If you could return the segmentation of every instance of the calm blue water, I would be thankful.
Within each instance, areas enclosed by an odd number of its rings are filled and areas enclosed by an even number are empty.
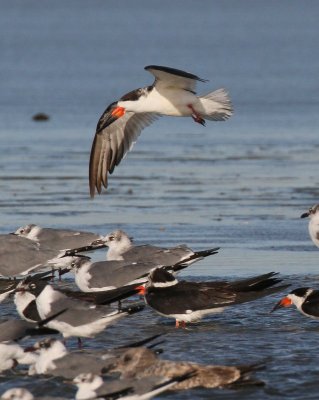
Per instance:
[[[319,202],[318,153],[318,89],[319,53],[318,2],[279,1],[159,1],[56,1],[12,0],[2,2],[0,16],[1,85],[0,98],[0,233],[6,233],[28,223],[36,223],[44,226],[82,229],[103,233],[121,227],[134,236],[137,243],[147,242],[162,245],[188,244],[196,249],[220,245],[220,254],[189,268],[183,275],[209,279],[246,276],[271,271],[279,271],[297,287],[305,283],[318,287],[318,251],[308,237],[307,222],[298,217],[313,204]],[[210,320],[185,332],[175,332],[171,325],[149,312],[132,324],[132,335],[138,337],[157,329],[169,329],[168,358],[195,359],[200,362],[245,363],[267,358],[270,364],[260,375],[267,383],[266,388],[255,391],[213,391],[215,398],[255,399],[282,398],[296,399],[315,398],[318,391],[317,342],[318,332],[315,324],[293,311],[269,316],[268,312],[276,297],[235,309],[229,315]],[[88,158],[97,120],[108,104],[132,89],[152,83],[152,76],[142,69],[149,64],[165,65],[187,70],[210,80],[205,84],[199,84],[198,93],[204,93],[218,87],[226,87],[234,102],[235,115],[225,123],[209,123],[205,129],[189,119],[163,118],[143,132],[132,152],[124,159],[111,178],[108,192],[92,200],[88,196]],[[113,343],[114,335],[131,336],[126,323],[120,323],[91,345]],[[173,398],[211,398],[212,391],[193,392],[169,396]],[[62,390],[60,383],[40,380],[52,395]],[[33,122],[32,115],[42,111],[50,115],[49,122]],[[34,381],[15,377],[9,383],[32,385]],[[1,306],[5,315],[13,309],[9,303]],[[104,258],[102,251],[95,258]]]

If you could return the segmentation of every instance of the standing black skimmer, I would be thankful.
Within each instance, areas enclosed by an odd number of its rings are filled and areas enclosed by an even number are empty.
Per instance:
[[[106,327],[115,323],[120,319],[128,315],[133,314],[143,309],[142,305],[132,305],[128,307],[117,310],[108,306],[97,306],[86,301],[74,299],[67,296],[61,292],[54,289],[51,285],[39,280],[21,285],[18,290],[29,292],[35,296],[35,300],[38,312],[41,318],[47,318],[56,313],[62,309],[67,309],[64,313],[48,323],[47,326],[60,332],[66,338],[73,336],[79,337],[93,337],[105,329]],[[79,347],[82,342],[79,339]]]
[[[274,311],[279,308],[284,307],[288,307],[294,304],[299,312],[310,318],[319,320],[319,290],[315,290],[311,288],[307,287],[304,287],[295,289],[289,293],[286,297],[282,298],[275,306],[272,311]]]
[[[116,230],[99,239],[92,242],[92,250],[103,247],[108,247],[106,259],[109,261],[114,260],[124,260],[130,262],[151,262],[158,265],[169,266],[175,266],[179,264],[190,265],[210,255],[217,254],[219,249],[218,247],[200,251],[194,251],[185,245],[179,245],[175,247],[167,248],[160,247],[147,244],[135,246],[131,237],[130,237],[122,230]],[[77,253],[77,249],[75,249],[75,254]]]
[[[90,156],[89,180],[91,197],[95,196],[95,188],[100,194],[103,186],[107,189],[108,181],[107,174],[112,172],[136,141],[142,130],[162,115],[186,117],[192,117],[194,121],[203,125],[205,124],[205,119],[216,121],[224,121],[232,115],[232,106],[228,95],[224,89],[219,89],[202,96],[197,96],[195,91],[197,81],[204,82],[206,81],[195,75],[177,69],[161,66],[150,65],[144,68],[155,77],[154,83],[150,86],[134,90],[123,96],[117,101],[110,104],[100,118],[98,122]]]
[[[273,277],[277,274],[273,272],[267,274],[256,276],[252,278],[230,282],[226,281],[198,282],[177,281],[175,277],[167,271],[159,268],[151,272],[148,279],[148,283],[144,286],[140,286],[140,294],[144,294],[145,302],[159,314],[176,320],[176,327],[180,326],[185,327],[186,322],[195,322],[201,320],[204,316],[215,313],[222,312],[226,307],[251,301],[277,292],[289,286],[285,285],[275,287],[271,287],[282,280]]]
[[[175,390],[179,390],[190,389],[198,387],[212,388],[223,387],[237,383],[258,384],[262,382],[250,379],[250,374],[254,371],[260,369],[261,365],[235,366],[213,365],[206,365],[185,361],[177,361],[165,360],[157,358],[155,354],[144,348],[130,349],[123,353],[110,370],[110,372],[121,372],[121,378],[134,378],[139,379],[150,376],[161,376],[167,378],[171,378],[178,375],[193,372],[194,376],[188,379],[183,382],[177,383],[170,389]]]
[[[301,219],[302,218],[310,217],[308,228],[309,232],[309,234],[314,244],[318,247],[319,247],[319,204],[312,206],[307,212],[306,212],[301,215]]]

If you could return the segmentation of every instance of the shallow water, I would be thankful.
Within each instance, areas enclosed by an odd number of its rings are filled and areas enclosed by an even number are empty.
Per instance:
[[[271,271],[279,272],[296,287],[305,284],[318,287],[318,251],[308,238],[307,221],[299,219],[300,215],[319,199],[318,158],[318,43],[318,2],[310,1],[301,6],[298,1],[267,2],[237,1],[221,2],[210,1],[178,3],[165,0],[155,4],[144,1],[55,1],[14,0],[3,4],[0,16],[2,89],[0,93],[0,192],[0,233],[6,233],[30,222],[44,226],[82,229],[102,233],[121,227],[134,237],[136,242],[169,246],[185,242],[196,250],[220,245],[220,253],[189,268],[181,276],[199,279],[233,278]],[[267,359],[267,368],[257,375],[266,382],[265,388],[231,391],[205,390],[169,395],[175,399],[194,398],[264,399],[271,398],[314,399],[318,390],[316,342],[319,328],[294,310],[268,314],[278,296],[242,306],[183,331],[176,331],[171,323],[147,311],[140,317],[116,325],[88,345],[99,346],[110,345],[164,330],[169,332],[165,345],[165,357],[210,362],[243,364]],[[110,179],[109,190],[93,200],[89,200],[87,176],[89,152],[97,119],[110,102],[133,88],[150,84],[153,78],[142,68],[149,64],[167,65],[187,70],[211,81],[197,89],[203,93],[213,88],[226,87],[234,102],[235,115],[225,123],[208,122],[206,128],[182,118],[162,118],[143,132],[134,148],[116,169]],[[54,380],[40,380],[36,390],[57,394],[67,390]],[[1,390],[17,383],[32,387],[34,380],[9,375],[1,379]],[[48,122],[36,123],[31,118],[36,112],[47,112],[51,117]],[[1,306],[4,315],[11,315],[13,308],[10,303]],[[104,258],[103,251],[94,258]],[[65,394],[75,393],[71,387]]]

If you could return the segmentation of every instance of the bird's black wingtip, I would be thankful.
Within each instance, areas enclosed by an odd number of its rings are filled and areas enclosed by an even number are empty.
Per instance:
[[[152,70],[156,70],[165,72],[169,74],[176,75],[181,77],[195,80],[203,82],[207,82],[209,80],[203,79],[201,78],[196,75],[195,75],[179,69],[169,67],[156,65],[149,65],[144,67],[144,69],[147,71]]]

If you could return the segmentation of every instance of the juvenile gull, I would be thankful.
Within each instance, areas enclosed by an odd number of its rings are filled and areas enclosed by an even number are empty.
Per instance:
[[[194,121],[203,125],[205,124],[205,119],[216,121],[224,121],[232,115],[232,106],[227,93],[224,89],[219,89],[200,97],[195,94],[197,81],[206,82],[197,76],[181,70],[162,66],[149,65],[144,68],[155,77],[154,83],[150,86],[134,90],[124,95],[117,101],[110,104],[99,119],[91,151],[89,170],[89,181],[91,198],[95,196],[95,190],[101,193],[102,185],[107,188],[108,173],[112,173],[114,169],[120,162],[136,141],[142,130],[153,122],[161,115],[192,117]]]
[[[309,210],[301,215],[301,218],[304,218],[309,217],[309,222],[308,226],[309,234],[314,244],[318,247],[319,247],[319,204],[312,206]]]
[[[240,382],[250,384],[260,382],[250,379],[250,373],[259,368],[256,366],[234,366],[212,365],[205,365],[184,361],[179,362],[158,359],[155,354],[146,349],[140,348],[138,349],[129,349],[120,357],[110,370],[110,372],[120,372],[122,378],[135,378],[139,379],[150,376],[159,376],[169,378],[188,372],[195,372],[194,376],[184,381],[173,386],[171,390],[189,389],[199,387],[213,388],[225,386]]]
[[[176,320],[176,327],[180,326],[185,327],[186,322],[192,322],[199,321],[205,316],[223,311],[227,307],[255,300],[279,291],[290,286],[288,285],[274,286],[282,280],[274,277],[277,274],[273,272],[267,274],[256,276],[252,278],[230,282],[226,281],[194,282],[182,281],[178,282],[172,274],[162,269],[155,269],[150,274],[146,286],[140,286],[140,293],[144,294],[145,302],[159,314]]]

